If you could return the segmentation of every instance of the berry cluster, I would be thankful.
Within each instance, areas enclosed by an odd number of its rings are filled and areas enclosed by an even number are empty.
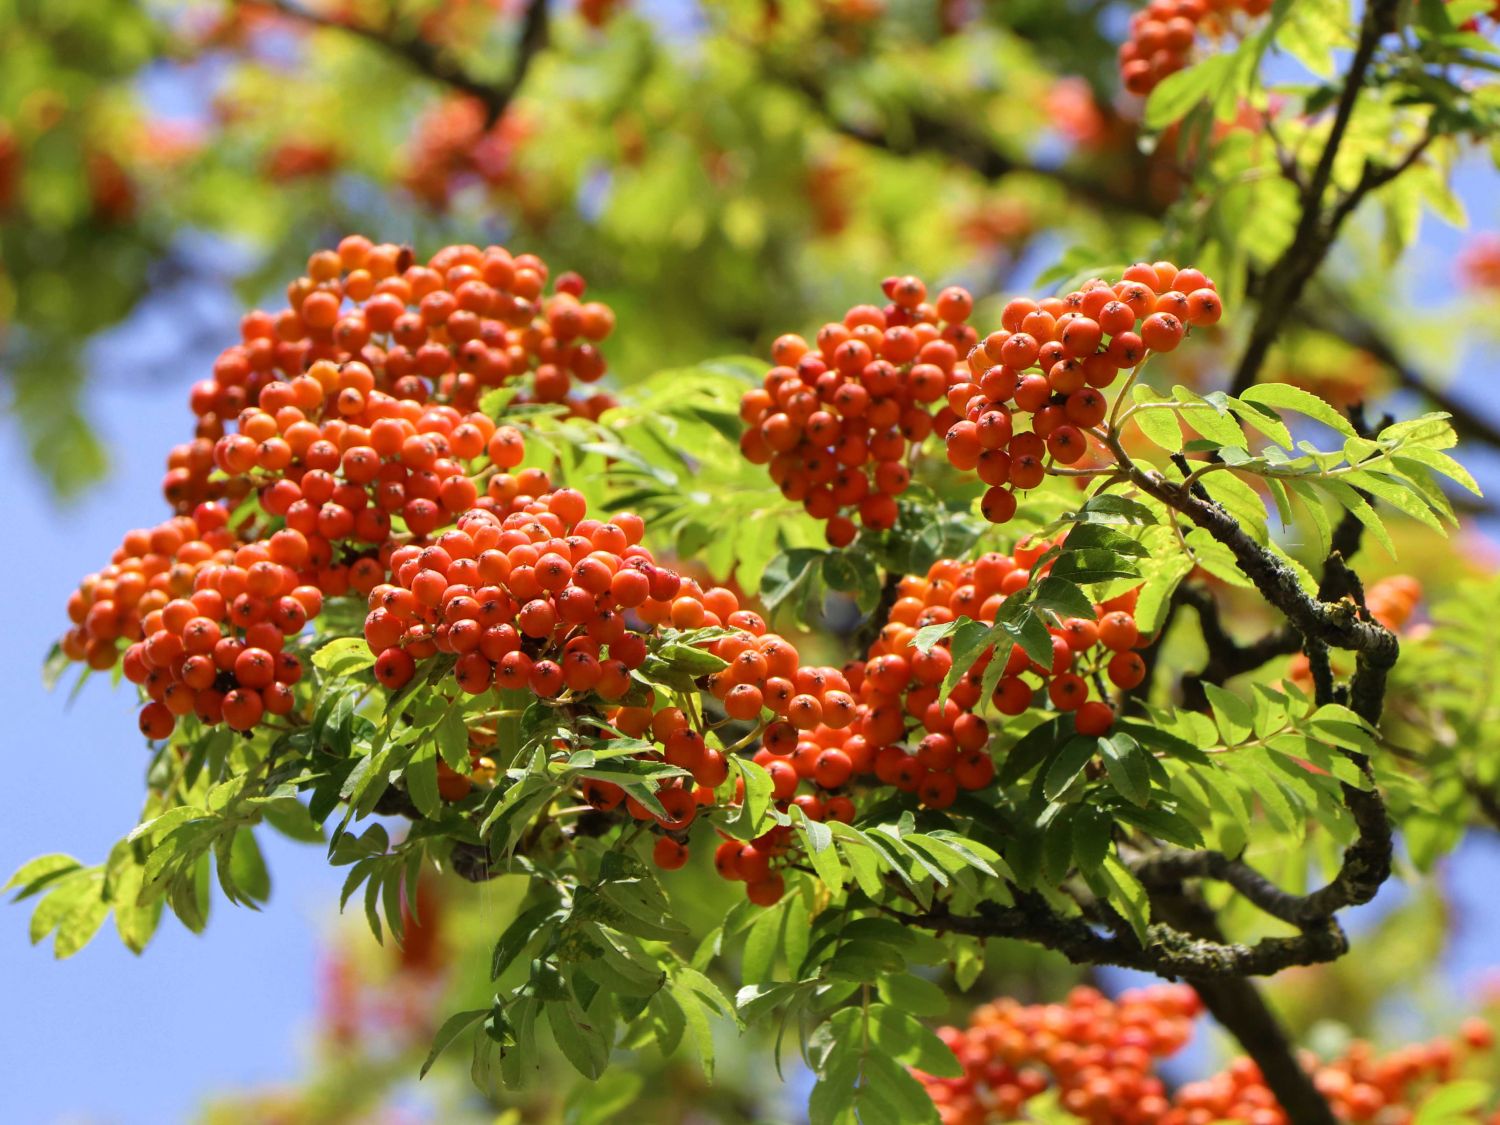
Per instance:
[[[946,640],[922,653],[913,646],[918,629],[963,617],[993,623],[1005,598],[1028,585],[1035,565],[1053,544],[1043,539],[1019,543],[1012,555],[989,552],[971,564],[945,558],[933,564],[926,577],[903,577],[889,619],[861,667],[860,712],[854,728],[875,749],[874,768],[879,780],[918,795],[927,807],[947,808],[959,790],[987,786],[994,772],[987,752],[988,726],[975,712],[983,703],[983,680],[996,653],[984,651],[940,705],[940,686],[953,665]],[[1042,667],[1015,644],[1005,656],[1006,664],[987,703],[1003,716],[1019,715],[1032,706],[1040,689],[1058,711],[1072,712],[1078,732],[1089,735],[1105,734],[1114,722],[1114,710],[1106,700],[1090,699],[1090,683],[1102,674],[1119,689],[1135,687],[1144,677],[1145,665],[1134,648],[1141,637],[1133,617],[1136,590],[1095,606],[1095,618],[1070,618],[1052,628],[1053,660]],[[901,746],[912,718],[923,733],[911,753]],[[1050,570],[1050,562],[1041,564],[1038,575]]]
[[[1148,6],[1132,18],[1129,38],[1119,49],[1120,74],[1125,88],[1135,94],[1146,95],[1167,76],[1187,67],[1195,44],[1200,36],[1216,41],[1228,33],[1237,14],[1252,18],[1264,15],[1272,7],[1272,0],[1151,0]]]
[[[516,163],[517,152],[533,130],[523,115],[513,108],[490,125],[484,105],[471,96],[455,95],[442,100],[419,120],[401,178],[403,186],[426,205],[436,210],[446,209],[456,193],[469,184],[482,184],[490,193],[514,192],[522,182]]]
[[[61,643],[64,653],[97,669],[111,668],[119,657],[118,642],[126,641],[121,670],[127,680],[142,687],[148,699],[139,716],[141,730],[150,740],[167,738],[181,715],[195,714],[205,724],[225,723],[234,730],[250,730],[267,714],[287,714],[296,702],[291,688],[303,675],[299,659],[283,647],[322,609],[323,590],[298,571],[309,563],[301,534],[283,529],[264,541],[237,544],[223,507],[204,503],[190,516],[178,516],[152,529],[129,532],[108,568],[85,579],[69,600],[69,614],[75,624]]]
[[[1104,393],[1122,370],[1138,367],[1150,353],[1170,352],[1178,346],[1189,327],[1215,324],[1222,316],[1222,303],[1211,280],[1197,270],[1160,262],[1132,264],[1115,284],[1096,278],[1061,297],[1011,300],[1001,312],[1002,329],[987,336],[967,357],[968,380],[955,380],[946,395],[957,420],[945,433],[947,458],[955,468],[975,472],[989,488],[980,500],[980,511],[991,523],[1006,523],[1017,508],[1016,491],[1033,489],[1044,481],[1049,464],[1074,466],[1090,452],[1089,434],[1107,417],[1108,401]],[[1029,429],[1017,428],[1017,415],[1030,414]]]
[[[1476,1018],[1463,1022],[1457,1043],[1445,1037],[1403,1047],[1381,1057],[1365,1042],[1354,1042],[1343,1056],[1326,1064],[1307,1053],[1301,1061],[1339,1120],[1350,1122],[1377,1122],[1383,1125],[1408,1125],[1414,1118],[1416,1108],[1435,1084],[1453,1080],[1462,1053],[1488,1051],[1493,1045],[1493,1030],[1487,1022]],[[1227,1119],[1242,1120],[1251,1125],[1294,1125],[1265,1084],[1258,1067],[1249,1058],[1239,1058],[1217,1076],[1184,1085],[1176,1092],[1171,1109],[1160,1118],[1160,1125],[1205,1125]],[[1476,1110],[1467,1120],[1500,1123],[1500,1110],[1486,1115]]]
[[[1500,290],[1500,233],[1484,232],[1473,235],[1457,256],[1457,271],[1462,282],[1467,288],[1492,291]]]
[[[1055,1086],[1064,1109],[1095,1125],[1158,1125],[1169,1108],[1165,1085],[1152,1072],[1153,1060],[1173,1054],[1187,1043],[1202,1005],[1191,986],[1163,985],[1125,992],[1115,1001],[1090,988],[1076,988],[1062,1004],[1024,1005],[1005,997],[976,1009],[966,1029],[943,1027],[938,1032],[964,1067],[962,1078],[939,1078],[917,1073],[939,1109],[943,1125],[985,1125],[1019,1118],[1026,1101]]]
[[[352,446],[371,446],[373,422],[392,413],[392,400],[413,404],[393,408],[416,424],[430,403],[467,415],[476,410],[481,392],[530,375],[516,400],[558,403],[595,416],[613,402],[605,395],[570,401],[573,379],[592,384],[604,374],[606,364],[596,345],[613,330],[614,315],[605,304],[580,301],[585,285],[575,273],[558,276],[551,296],[544,295],[548,267],[533,255],[513,256],[501,247],[449,246],[419,266],[408,250],[350,235],[333,251],[319,251],[309,259],[307,273],[288,285],[288,307],[275,315],[256,311],[242,319],[242,342],[226,349],[215,362],[212,377],[194,385],[189,399],[198,420],[196,441],[172,449],[163,491],[179,511],[222,495],[237,499],[237,482],[211,479],[218,441],[238,422],[241,435],[258,443],[280,436],[285,442],[331,440],[339,455]],[[298,457],[282,462],[285,450],[273,442],[267,466],[241,453],[239,473],[255,467],[296,476],[305,466]],[[254,406],[257,430],[243,434],[242,412]],[[278,383],[272,402],[261,402],[264,391]],[[439,443],[433,461],[449,455]]]
[[[849,680],[838,668],[804,665],[794,645],[768,629],[757,613],[739,608],[733,593],[719,586],[705,592],[686,577],[667,610],[676,626],[695,628],[720,624],[733,631],[704,645],[727,666],[704,679],[705,691],[726,716],[721,729],[740,722],[753,724],[739,744],[759,743],[752,759],[770,775],[773,802],[784,812],[796,805],[809,820],[853,820],[856,807],[848,789],[855,776],[869,771],[869,754],[851,732],[857,708]],[[677,707],[624,707],[610,715],[613,725],[628,736],[649,736],[662,747],[661,758],[692,775],[691,801],[686,778],[678,789],[659,789],[657,796],[675,819],[658,823],[666,834],[656,844],[654,858],[659,866],[671,870],[687,862],[688,854],[681,836],[696,814],[697,806],[716,804],[715,790],[727,780],[729,770],[726,753],[708,745],[704,726]],[[777,826],[747,844],[726,838],[715,853],[715,867],[725,879],[744,881],[749,900],[763,906],[778,901],[784,890],[783,876],[775,869],[791,850],[791,831]],[[592,783],[584,797],[597,807],[613,807],[622,795],[609,783]],[[636,611],[648,620],[662,616],[663,608],[653,598]],[[631,814],[645,820],[645,810],[627,801]],[[737,784],[730,804],[743,799]]]
[[[1026,542],[1013,555],[987,554],[972,564],[950,559],[939,560],[925,576],[902,579],[889,620],[864,659],[842,670],[801,666],[796,648],[747,611],[717,612],[696,607],[717,597],[719,611],[731,611],[737,604],[727,590],[680,594],[671,603],[671,623],[682,628],[722,623],[736,631],[705,645],[728,666],[705,678],[703,687],[725,713],[724,725],[737,721],[756,724],[743,743],[759,742],[752,759],[769,773],[777,808],[786,811],[795,805],[810,819],[852,821],[860,801],[892,791],[910,793],[931,810],[951,807],[961,792],[982,789],[994,780],[989,724],[979,714],[985,669],[993,655],[986,652],[940,705],[940,685],[953,665],[946,641],[922,653],[912,644],[919,627],[953,620],[961,614],[992,623],[1005,597],[1024,587],[1051,543],[1045,540]],[[989,702],[1000,714],[1017,715],[1034,704],[1036,689],[1023,677],[1035,677],[1046,690],[1054,708],[1074,712],[1077,730],[1105,734],[1114,721],[1107,701],[1090,700],[1090,678],[1102,674],[1121,689],[1136,686],[1145,672],[1135,646],[1140,637],[1133,618],[1134,591],[1096,606],[1096,618],[1066,620],[1054,629],[1054,660],[1048,668],[1037,664],[1013,646],[1008,666]],[[688,861],[681,835],[701,807],[719,800],[714,792],[728,776],[724,754],[708,745],[703,730],[678,708],[625,707],[607,714],[613,727],[632,737],[649,735],[661,746],[660,757],[693,775],[668,799],[672,786],[657,795],[674,802],[669,822],[656,817],[662,836],[653,855],[661,868],[673,869]],[[778,867],[795,845],[789,829],[779,826],[747,844],[726,837],[715,852],[715,867],[723,877],[747,883],[747,893],[754,903],[775,903],[784,892]],[[625,798],[609,783],[588,782],[583,797],[597,808],[614,809]],[[664,615],[659,599],[643,604],[643,620]],[[650,814],[638,806],[629,811],[645,820]]]
[[[460,690],[477,695],[492,687],[528,691],[541,698],[593,693],[608,701],[622,698],[630,688],[630,672],[642,664],[648,652],[643,634],[630,631],[625,613],[634,609],[644,620],[673,613],[682,582],[674,572],[657,567],[649,551],[639,545],[645,526],[637,516],[622,514],[607,523],[585,518],[586,505],[581,493],[563,488],[534,499],[517,497],[509,515],[475,507],[429,544],[413,542],[396,548],[390,558],[391,580],[371,589],[363,634],[376,659],[375,676],[387,689],[397,690],[410,680],[418,661],[444,652],[456,656],[453,673]]]
[[[1190,327],[1216,324],[1224,311],[1213,281],[1197,270],[1159,262],[1131,265],[1117,283],[1094,279],[1061,297],[1011,300],[1001,314],[1002,328],[981,340],[967,322],[973,301],[964,289],[948,288],[929,306],[922,281],[911,277],[886,279],[887,307],[855,306],[842,321],[823,325],[812,348],[798,335],[783,335],[772,345],[773,366],[763,384],[741,397],[742,452],[752,463],[765,464],[786,497],[801,501],[810,515],[827,521],[827,538],[835,547],[847,546],[858,532],[850,510],[871,530],[890,529],[898,516],[897,497],[911,484],[910,460],[933,430],[944,435],[947,460],[958,470],[975,473],[987,486],[979,510],[992,523],[1007,523],[1017,510],[1017,492],[1039,487],[1051,465],[1074,466],[1090,452],[1090,435],[1109,413],[1106,390],[1124,370],[1177,347]]]
[[[243,731],[293,709],[301,664],[285,647],[333,596],[391,594],[397,606],[428,593],[428,576],[413,589],[392,584],[414,557],[454,582],[477,565],[468,528],[531,540],[537,497],[552,489],[545,472],[518,468],[525,454],[521,433],[476,409],[479,392],[531,373],[520,395],[545,402],[565,402],[573,375],[591,382],[605,370],[594,344],[614,326],[608,307],[580,302],[584,282],[572,274],[558,278],[553,296],[543,297],[547,267],[531,255],[512,256],[500,247],[448,246],[422,267],[404,250],[352,236],[309,260],[307,274],[289,286],[290,307],[279,314],[252,313],[242,322],[243,341],[220,354],[211,377],[191,389],[198,438],[173,450],[163,489],[179,515],[154,529],[130,532],[108,568],[85,579],[68,604],[73,627],[61,643],[64,654],[100,670],[114,666],[125,642],[123,673],[149,696],[140,721],[148,738],[166,738],[183,714]],[[422,604],[420,613],[376,618],[380,636],[401,625],[376,668],[389,685],[425,646],[461,654],[478,619],[457,628]],[[465,661],[460,682],[473,684],[478,664]],[[527,531],[498,526],[517,512]],[[464,524],[430,540],[462,515]]]
[[[1062,1004],[1024,1006],[1006,997],[978,1008],[965,1029],[944,1027],[938,1033],[963,1066],[963,1077],[940,1078],[916,1072],[937,1106],[944,1125],[996,1125],[1019,1118],[1028,1099],[1054,1088],[1064,1109],[1092,1125],[1206,1125],[1227,1119],[1254,1125],[1291,1125],[1252,1061],[1242,1057],[1212,1079],[1186,1084],[1171,1094],[1154,1070],[1154,1061],[1174,1054],[1187,1043],[1202,1007],[1196,993],[1187,985],[1160,985],[1124,992],[1115,1001],[1090,988],[1076,988]],[[1302,1061],[1341,1121],[1402,1125],[1412,1120],[1414,1107],[1435,1082],[1451,1079],[1462,1053],[1486,1051],[1493,1045],[1493,1031],[1485,1021],[1471,1018],[1460,1029],[1460,1044],[1442,1038],[1377,1057],[1367,1044],[1355,1043],[1343,1057],[1325,1065],[1309,1054]]]
[[[745,392],[739,413],[748,426],[740,447],[751,463],[767,464],[772,478],[788,498],[802,502],[810,515],[827,522],[827,538],[834,546],[848,546],[858,531],[848,512],[855,511],[864,526],[881,531],[893,527],[897,517],[896,496],[907,490],[912,475],[905,459],[935,429],[957,421],[943,401],[951,383],[968,380],[960,359],[977,343],[977,332],[966,323],[974,305],[970,293],[958,287],[945,288],[931,303],[922,280],[910,276],[885,280],[886,306],[854,305],[841,321],[825,323],[811,345],[798,334],[781,335],[772,346],[773,363],[761,387]]]

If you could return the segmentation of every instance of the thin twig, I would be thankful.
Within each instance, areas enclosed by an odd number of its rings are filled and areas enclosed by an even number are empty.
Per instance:
[[[492,125],[504,114],[524,81],[534,59],[550,42],[549,0],[530,0],[525,10],[510,74],[502,81],[487,81],[477,78],[447,52],[419,36],[396,34],[390,29],[344,20],[305,8],[292,0],[241,0],[244,7],[268,7],[283,15],[312,26],[343,31],[368,41],[399,57],[415,70],[477,99],[485,107],[487,123]]]

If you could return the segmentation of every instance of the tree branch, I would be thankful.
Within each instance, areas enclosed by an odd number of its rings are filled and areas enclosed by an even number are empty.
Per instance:
[[[378,46],[401,59],[418,72],[475,98],[484,105],[488,125],[493,124],[504,114],[523,82],[535,57],[548,45],[550,38],[549,0],[530,0],[525,9],[511,73],[504,81],[493,82],[476,78],[448,53],[419,36],[397,34],[390,28],[379,28],[354,21],[347,21],[310,10],[291,0],[243,0],[244,6],[269,8],[283,15],[312,26],[344,31]]]
[[[1012,174],[1033,174],[1054,181],[1070,194],[1109,210],[1149,217],[1159,217],[1161,210],[1140,187],[1141,176],[1122,177],[1123,185],[1117,185],[1114,179],[1084,176],[1064,167],[1041,165],[1003,151],[983,135],[920,109],[907,112],[905,137],[847,120],[833,110],[831,92],[810,73],[766,62],[766,68],[772,77],[804,94],[833,130],[869,145],[901,157],[931,152],[946,156],[992,182]]]
[[[1347,73],[1329,133],[1318,162],[1301,193],[1301,211],[1294,235],[1275,263],[1260,278],[1259,308],[1249,339],[1230,385],[1230,394],[1240,394],[1256,381],[1270,348],[1311,277],[1320,268],[1343,223],[1368,193],[1388,181],[1415,162],[1431,141],[1427,136],[1400,162],[1388,168],[1367,164],[1358,184],[1324,217],[1324,199],[1331,181],[1337,155],[1383,34],[1393,26],[1397,0],[1369,0],[1364,9],[1358,43]]]
[[[1108,935],[1081,917],[1065,917],[1054,912],[1037,893],[1017,891],[1011,908],[982,902],[974,915],[952,915],[941,905],[919,914],[886,911],[900,922],[939,932],[959,933],[982,938],[1009,938],[1026,940],[1056,951],[1075,964],[1112,965],[1195,981],[1238,976],[1271,975],[1291,966],[1317,964],[1335,960],[1348,950],[1348,941],[1337,921],[1331,917],[1293,937],[1268,937],[1250,945],[1195,938],[1172,926],[1159,923],[1149,926],[1144,946],[1128,930]]]
[[[1368,617],[1352,598],[1330,603],[1307,594],[1295,573],[1275,555],[1252,539],[1220,505],[1195,495],[1192,489],[1136,464],[1123,449],[1117,436],[1110,435],[1109,444],[1122,470],[1137,487],[1206,530],[1233,553],[1238,566],[1270,604],[1281,611],[1302,639],[1316,670],[1325,646],[1356,653],[1356,670],[1349,686],[1349,706],[1372,726],[1379,722],[1387,675],[1400,653],[1396,635]],[[1368,760],[1361,754],[1346,752],[1365,777],[1368,789],[1344,783],[1343,796],[1357,827],[1357,837],[1346,851],[1339,871],[1325,887],[1309,895],[1308,914],[1326,918],[1342,908],[1368,902],[1390,875],[1393,846],[1391,825]],[[1331,701],[1320,686],[1319,703]]]
[[[1336,1119],[1328,1100],[1317,1088],[1310,1073],[1299,1062],[1293,1043],[1254,982],[1246,978],[1218,978],[1195,981],[1193,986],[1212,1015],[1238,1041],[1258,1067],[1265,1082],[1291,1120],[1299,1125],[1336,1125]],[[1216,914],[1196,895],[1179,886],[1161,889],[1153,898],[1153,908],[1180,928],[1207,940],[1223,940]]]

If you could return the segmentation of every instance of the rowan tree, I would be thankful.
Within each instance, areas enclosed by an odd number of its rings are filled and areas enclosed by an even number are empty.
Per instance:
[[[8,67],[0,89],[0,186],[15,397],[60,485],[86,481],[95,446],[55,363],[133,305],[193,228],[263,244],[240,329],[192,379],[180,442],[164,450],[163,502],[67,600],[47,675],[108,673],[137,692],[148,757],[142,818],[99,863],[42,854],[10,879],[60,957],[78,951],[107,919],[140,952],[167,913],[201,931],[213,897],[258,906],[270,893],[257,833],[321,843],[377,935],[430,966],[421,888],[498,881],[509,897],[467,1008],[443,1013],[421,1073],[461,1043],[489,1096],[559,1113],[545,1042],[590,1082],[652,1043],[666,1065],[689,1043],[711,1075],[716,1021],[759,1035],[749,1076],[796,1055],[812,1074],[811,1121],[1486,1121],[1489,1024],[1469,1020],[1430,1045],[1300,1054],[1257,981],[1361,956],[1344,920],[1393,878],[1401,839],[1414,882],[1500,806],[1492,754],[1494,578],[1440,540],[1485,506],[1462,445],[1500,444],[1494,425],[1435,380],[1396,272],[1426,210],[1455,218],[1454,167],[1490,155],[1499,112],[1492,4],[1151,1],[1114,39],[1093,7],[739,3],[705,6],[688,48],[658,14],[609,4],[308,4],[280,1],[118,12],[98,41],[73,14],[31,10],[13,33],[57,84]],[[1174,981],[1112,999],[1086,988],[1044,1006],[1002,997],[939,1032],[925,1021],[1023,947]],[[157,53],[217,76],[214,131],[191,137],[115,104],[120,86]],[[1245,1052],[1223,1074],[1174,1089],[1155,1071],[1206,1010]],[[1476,239],[1462,268],[1476,290],[1492,284],[1494,248]],[[657,1097],[629,1084],[591,1087],[594,1109]],[[1060,162],[1035,155],[1043,130],[1069,139]],[[68,297],[75,273],[105,287],[107,301]]]

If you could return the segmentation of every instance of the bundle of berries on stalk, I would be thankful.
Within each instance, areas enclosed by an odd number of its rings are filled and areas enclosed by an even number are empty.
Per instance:
[[[1025,1103],[1046,1091],[1055,1090],[1063,1110],[1091,1125],[1206,1125],[1227,1120],[1253,1125],[1293,1125],[1250,1058],[1238,1058],[1222,1073],[1169,1090],[1155,1069],[1156,1061],[1174,1055],[1188,1043],[1203,1007],[1192,987],[1178,983],[1126,991],[1113,1001],[1090,987],[1075,989],[1063,1004],[1025,1005],[1005,997],[974,1010],[967,1028],[944,1027],[938,1033],[964,1068],[962,1077],[946,1078],[916,1074],[938,1107],[942,1125],[997,1125],[1026,1117]],[[1342,1057],[1326,1063],[1307,1053],[1300,1060],[1340,1121],[1400,1124],[1413,1121],[1417,1107],[1437,1084],[1452,1081],[1463,1058],[1491,1050],[1494,1030],[1483,1020],[1474,1017],[1461,1024],[1457,1041],[1440,1038],[1377,1056],[1368,1044],[1355,1041]],[[1459,1119],[1494,1125],[1500,1114],[1475,1110]]]
[[[605,304],[581,301],[586,285],[575,273],[560,274],[547,296],[548,267],[531,254],[513,256],[502,247],[449,246],[419,265],[409,250],[350,235],[335,250],[312,254],[306,274],[288,285],[288,307],[277,313],[253,312],[242,319],[242,342],[224,350],[208,378],[193,386],[189,400],[198,419],[196,440],[171,450],[163,492],[179,512],[208,499],[240,499],[254,483],[281,477],[290,483],[281,492],[290,496],[309,467],[329,472],[350,447],[373,448],[380,456],[356,467],[356,475],[369,468],[376,476],[353,484],[382,485],[383,507],[400,495],[431,499],[435,462],[473,459],[485,450],[468,428],[459,433],[456,446],[424,457],[416,446],[448,440],[464,421],[474,422],[481,395],[494,388],[514,387],[514,403],[540,402],[595,417],[614,402],[608,395],[576,396],[572,386],[598,382],[607,366],[597,346],[614,328],[614,314]]]
[[[1273,0],[1152,0],[1147,7],[1132,17],[1129,37],[1120,48],[1118,58],[1122,82],[1127,90],[1138,95],[1147,95],[1166,77],[1189,66],[1193,50],[1200,37],[1213,44],[1237,30],[1237,22],[1258,18],[1271,10]]]
[[[916,277],[888,278],[882,286],[890,302],[884,306],[856,305],[840,321],[827,323],[817,332],[813,345],[794,333],[781,336],[772,345],[772,366],[761,387],[744,393],[739,413],[748,426],[740,447],[751,463],[768,465],[771,476],[788,498],[801,502],[810,515],[827,522],[827,538],[835,546],[848,546],[858,532],[850,511],[868,528],[884,531],[894,526],[898,513],[896,499],[911,483],[908,455],[938,427],[941,431],[958,419],[942,401],[951,383],[967,376],[960,362],[978,340],[976,331],[966,323],[974,304],[969,292],[955,286],[944,290],[929,304],[925,284]]]
[[[863,660],[839,669],[799,667],[796,649],[779,636],[764,633],[753,615],[728,622],[743,631],[709,646],[729,667],[709,678],[707,686],[730,719],[760,724],[767,709],[772,717],[746,738],[761,741],[752,758],[770,774],[776,806],[785,812],[795,805],[810,820],[852,821],[861,802],[899,792],[912,794],[924,808],[951,808],[961,792],[985,789],[996,776],[982,687],[993,653],[984,653],[941,704],[938,695],[954,659],[943,641],[923,653],[914,644],[918,628],[966,617],[993,623],[1005,598],[1028,585],[1032,568],[1054,544],[1036,539],[1018,546],[1013,556],[990,552],[972,563],[941,559],[925,575],[902,578],[889,620]],[[1038,692],[1059,712],[1072,712],[1078,732],[1097,736],[1109,731],[1115,716],[1109,702],[1089,696],[1098,677],[1122,690],[1139,685],[1146,668],[1135,647],[1141,639],[1133,617],[1136,590],[1095,606],[1095,619],[1067,619],[1053,629],[1054,660],[1044,668],[1015,645],[986,706],[1002,715],[1016,715],[1039,703]],[[783,825],[748,843],[725,838],[715,853],[715,868],[727,879],[745,881],[751,900],[763,904],[779,900],[784,885],[775,868],[792,846],[791,830]],[[650,729],[671,763],[690,769],[706,753],[715,777],[722,780],[721,759],[674,708],[654,715],[634,710],[616,715],[616,726],[630,734]],[[657,861],[663,867],[677,867],[688,858],[670,839],[658,842]]]
[[[1001,654],[986,649],[940,703],[941,686],[954,664],[946,639],[923,652],[915,646],[918,629],[966,618],[993,624],[1006,597],[1026,587],[1038,561],[1053,544],[1036,538],[1018,545],[1012,555],[989,553],[970,563],[944,558],[934,563],[925,577],[903,577],[889,619],[858,669],[860,709],[853,729],[867,749],[869,767],[879,782],[916,795],[926,808],[949,808],[960,790],[983,789],[994,777],[987,722],[976,712],[986,705],[1005,717],[1019,715],[1038,703],[1040,691],[1058,712],[1071,712],[1080,735],[1104,735],[1114,723],[1114,710],[1108,701],[1091,697],[1091,682],[1105,680],[1124,691],[1143,680],[1146,666],[1134,648],[1141,639],[1133,616],[1136,590],[1095,606],[1095,618],[1070,618],[1051,628],[1053,659],[1048,667],[1037,663],[1018,644]],[[982,689],[994,659],[1006,661],[986,702]],[[1038,568],[1038,576],[1050,569],[1050,561]]]
[[[139,715],[140,730],[151,740],[169,737],[179,717],[194,713],[202,723],[249,731],[267,714],[286,715],[296,704],[292,688],[303,675],[300,660],[283,646],[322,610],[323,594],[315,574],[306,573],[306,542],[298,555],[288,551],[288,533],[280,531],[267,540],[244,543],[231,532],[225,507],[204,503],[190,516],[177,516],[151,529],[128,532],[107,568],[86,578],[69,599],[68,612],[75,624],[61,642],[64,654],[103,671],[122,661],[124,678],[143,688],[148,698]]]
[[[172,451],[163,491],[179,515],[153,529],[130,532],[106,569],[85,579],[68,603],[73,626],[60,645],[65,656],[104,671],[123,659],[123,673],[149,696],[139,719],[148,738],[166,739],[182,715],[244,731],[296,707],[300,636],[328,598],[369,594],[388,580],[397,549],[421,550],[431,536],[472,510],[509,515],[552,488],[545,472],[515,469],[525,456],[522,435],[477,409],[482,392],[506,386],[515,397],[592,414],[608,405],[607,398],[570,399],[572,379],[595,382],[606,368],[594,342],[609,334],[614,316],[605,305],[580,301],[584,283],[565,273],[545,298],[548,269],[539,259],[495,247],[449,246],[419,266],[408,250],[352,236],[309,259],[308,272],[289,287],[289,307],[278,314],[252,313],[243,320],[243,342],[227,349],[190,395],[198,436]]]
[[[851,511],[864,527],[879,531],[893,527],[899,513],[897,498],[911,483],[911,463],[931,432],[943,434],[949,464],[989,485],[979,504],[988,521],[1003,525],[1016,514],[1018,493],[1039,487],[1051,466],[1075,466],[1098,447],[1094,432],[1110,412],[1105,389],[1153,353],[1174,351],[1191,327],[1216,324],[1224,311],[1213,281],[1197,270],[1159,262],[1133,264],[1115,284],[1098,278],[1061,297],[1011,300],[1001,314],[1002,328],[981,340],[967,322],[973,303],[967,291],[949,287],[928,305],[924,283],[913,277],[887,279],[888,306],[861,305],[819,330],[813,347],[796,334],[777,338],[764,384],[741,397],[742,451],[752,463],[765,464],[783,493],[826,522],[831,545],[848,546],[859,532]]]
[[[991,523],[1004,524],[1016,514],[1017,492],[1039,487],[1051,466],[1073,466],[1100,449],[1095,429],[1108,418],[1110,404],[1105,392],[1124,370],[1137,369],[1151,353],[1175,351],[1191,326],[1211,326],[1222,317],[1223,307],[1213,281],[1197,270],[1165,262],[1132,264],[1117,283],[1095,278],[1061,297],[1013,299],[1003,307],[1001,330],[991,333],[966,357],[970,381],[954,381],[947,399],[958,420],[945,432],[946,454],[953,467],[974,472],[989,487],[980,500],[980,512]]]

